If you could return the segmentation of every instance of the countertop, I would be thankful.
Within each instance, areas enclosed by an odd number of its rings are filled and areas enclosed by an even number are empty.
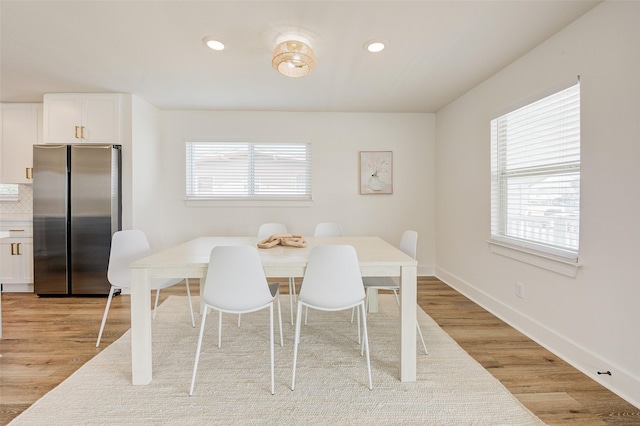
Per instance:
[[[11,221],[32,221],[34,217],[30,214],[3,214],[1,215],[0,216],[0,222]]]

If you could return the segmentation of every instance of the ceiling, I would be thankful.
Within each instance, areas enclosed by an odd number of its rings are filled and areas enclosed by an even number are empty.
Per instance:
[[[520,0],[502,1],[146,1],[12,1],[0,0],[0,102],[41,102],[43,93],[64,92],[119,92],[132,93],[162,109],[190,109],[266,111],[413,112],[435,112],[529,51],[597,5],[600,1]],[[316,54],[317,68],[310,75],[300,78],[283,77],[271,67],[271,55],[279,35],[294,31],[308,38]],[[208,35],[217,35],[227,44],[226,51],[216,52],[205,47],[201,39]],[[362,46],[367,40],[380,38],[387,42],[387,48],[377,55],[366,52]]]

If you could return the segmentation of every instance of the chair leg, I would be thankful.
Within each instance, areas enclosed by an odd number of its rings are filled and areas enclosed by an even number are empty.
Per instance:
[[[299,300],[297,305],[296,322],[294,341],[294,356],[292,370],[292,379],[291,390],[293,391],[295,387],[295,377],[297,361],[298,347],[300,338],[300,334],[302,315],[302,305]]]
[[[275,392],[274,369],[274,332],[273,327],[274,329],[273,316],[273,301],[269,308],[270,322],[270,327],[269,325],[270,333],[270,362],[271,384],[271,393],[273,396]],[[281,315],[280,317],[280,332],[281,330]],[[280,308],[279,301],[278,302],[278,308]]]
[[[280,290],[280,283],[273,283],[269,285],[269,290],[273,298],[272,301],[274,304],[277,300],[278,314],[278,320],[280,340],[280,345],[283,346],[283,342],[282,319],[281,307]]]
[[[357,307],[353,307],[352,310],[351,319],[351,323],[353,323],[355,314],[358,313],[359,315],[359,309],[358,311]],[[369,289],[367,288],[365,288],[365,295],[366,307],[368,311],[368,305]],[[358,343],[360,343],[360,339],[359,337]]]
[[[115,287],[111,286],[107,301],[107,302],[103,316],[99,333],[96,344],[96,347],[100,347],[99,346],[103,332],[105,326],[108,313],[112,299],[115,289]]]
[[[195,321],[192,303],[190,289],[189,284],[189,280],[187,277],[185,280],[188,299],[190,311],[192,322],[192,327],[195,327]]]
[[[421,340],[424,350],[426,355],[428,355],[428,351],[422,334],[421,329],[418,323],[416,318],[416,325],[417,331]]]
[[[361,356],[365,355],[364,354],[365,346],[365,341],[363,338],[359,343],[361,347]],[[357,309],[358,313],[358,319],[359,321],[360,311],[359,306],[354,307]],[[366,302],[366,297],[365,299],[365,311],[368,311],[368,305]]]
[[[428,352],[426,344],[422,334],[421,329],[418,323],[416,317],[416,326],[417,332],[421,340],[422,345],[426,355],[428,355]],[[399,306],[400,304],[397,292],[394,288],[393,291],[398,305]]]
[[[290,310],[290,314],[291,324],[293,327],[294,323],[294,300],[296,296],[295,283],[295,278],[293,277],[289,277],[289,292]]]
[[[222,329],[222,311],[219,311],[219,321],[218,327],[219,325],[218,336],[218,348],[221,348]]]
[[[369,389],[372,390],[372,381],[370,361],[369,346],[368,339],[368,335],[366,321],[366,308],[364,302],[360,305],[361,307],[363,327],[363,338],[364,346],[366,354],[367,365],[368,371]]]
[[[360,312],[358,309],[357,314],[357,319],[358,337],[358,344],[361,344],[362,336],[361,337],[360,320]]]
[[[222,323],[222,313],[220,310],[219,315],[219,340],[218,347],[222,346],[221,345],[221,341]],[[238,318],[237,325],[239,328],[241,325],[241,314],[238,314]]]
[[[196,375],[199,359],[201,348],[203,337],[204,330],[207,314],[208,308],[205,308],[204,312],[202,316],[201,326],[198,340],[195,359],[191,385],[189,393],[189,396],[192,396],[195,384]]]
[[[361,356],[365,352],[366,356],[368,373],[369,389],[372,390],[372,379],[370,361],[369,347],[367,330],[366,319],[366,310],[364,300],[357,308],[361,309],[361,316],[359,313],[358,318],[362,317],[362,323],[363,331]],[[295,384],[297,361],[298,349],[300,338],[302,319],[302,305],[299,301],[297,307],[295,335],[294,338],[294,356],[292,370],[292,379],[291,390],[295,390]],[[305,306],[305,310],[308,310],[308,306]]]
[[[155,319],[156,315],[156,312],[158,304],[159,299],[160,289],[157,289],[156,291],[156,295],[154,307],[152,318]]]
[[[283,345],[283,340],[282,321],[281,306],[279,290],[278,291],[276,296],[277,298],[278,316],[279,330],[280,340],[281,348]]]

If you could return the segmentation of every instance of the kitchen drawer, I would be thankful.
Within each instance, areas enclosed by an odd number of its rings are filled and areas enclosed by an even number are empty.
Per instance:
[[[9,232],[11,238],[33,238],[33,228],[32,221],[20,220],[6,220],[2,219],[0,222],[0,231]]]

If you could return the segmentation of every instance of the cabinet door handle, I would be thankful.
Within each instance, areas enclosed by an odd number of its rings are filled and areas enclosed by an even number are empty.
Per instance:
[[[22,255],[22,253],[21,249],[22,243],[17,243],[17,253],[15,254],[20,255]]]
[[[12,256],[15,255],[15,244],[17,243],[11,243],[11,254]]]
[[[85,126],[81,126],[80,129],[81,127],[81,139],[84,139],[85,137]]]
[[[79,138],[78,133],[79,126],[75,126],[74,129],[74,136],[77,140]]]
[[[26,179],[33,179],[33,168],[26,167],[28,168],[25,169],[26,173],[25,172]]]

